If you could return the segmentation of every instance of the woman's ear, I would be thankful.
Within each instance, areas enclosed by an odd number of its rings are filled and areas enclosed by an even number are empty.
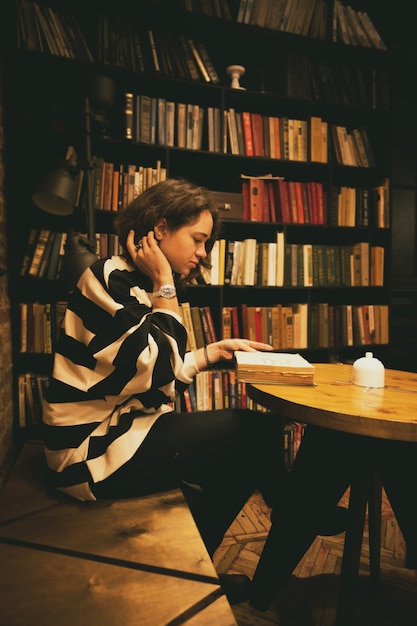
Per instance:
[[[163,236],[167,229],[167,224],[165,219],[163,219],[153,228],[156,240],[159,241],[163,238]]]

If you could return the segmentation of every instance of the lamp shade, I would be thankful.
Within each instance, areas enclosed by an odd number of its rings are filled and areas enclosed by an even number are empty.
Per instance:
[[[49,213],[60,215],[68,215],[73,213],[76,200],[78,184],[75,168],[71,164],[60,166],[44,175],[37,190],[32,196],[33,202],[41,209]]]

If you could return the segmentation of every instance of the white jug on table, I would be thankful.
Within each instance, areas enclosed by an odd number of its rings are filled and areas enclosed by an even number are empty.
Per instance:
[[[359,386],[377,388],[384,387],[385,377],[385,369],[382,363],[379,359],[373,357],[373,352],[366,352],[364,357],[359,358],[353,363],[352,374],[352,383]]]

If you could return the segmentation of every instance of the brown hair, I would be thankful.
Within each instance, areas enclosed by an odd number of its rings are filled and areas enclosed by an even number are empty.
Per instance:
[[[177,179],[171,178],[154,185],[135,198],[127,207],[118,213],[114,220],[114,225],[124,257],[130,258],[126,245],[128,233],[133,229],[135,233],[135,240],[138,240],[152,230],[161,218],[165,218],[169,229],[175,231],[186,225],[196,222],[203,211],[207,210],[211,213],[213,220],[213,229],[210,237],[206,243],[206,249],[209,254],[219,233],[219,217],[211,198],[209,190],[184,179]],[[200,276],[200,271],[198,266],[181,282],[188,285]],[[205,267],[210,267],[209,257],[200,260],[200,264]]]

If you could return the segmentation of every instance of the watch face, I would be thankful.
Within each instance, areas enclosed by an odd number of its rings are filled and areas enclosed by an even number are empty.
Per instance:
[[[176,294],[176,290],[174,286],[172,285],[164,285],[160,287],[159,291],[161,296],[165,298],[171,298],[175,296]]]

